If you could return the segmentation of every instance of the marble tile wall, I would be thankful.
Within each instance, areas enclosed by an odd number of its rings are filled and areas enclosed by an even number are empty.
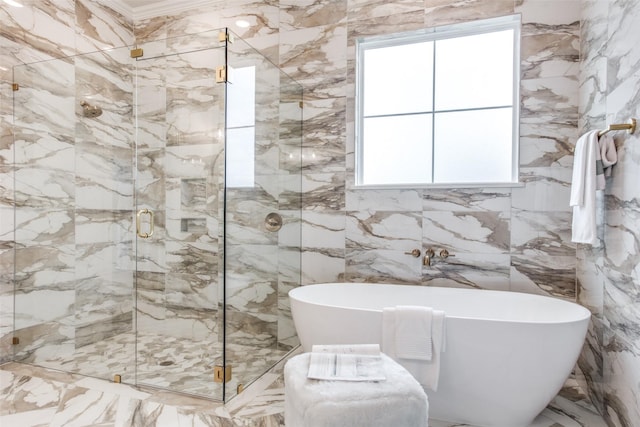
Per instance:
[[[579,245],[577,270],[579,299],[582,304],[590,308],[594,315],[586,347],[580,360],[580,366],[588,382],[591,399],[600,410],[609,426],[629,426],[640,425],[640,310],[638,303],[640,284],[639,267],[640,241],[640,191],[637,184],[640,177],[640,137],[617,131],[615,137],[619,159],[602,197],[598,198],[600,246],[594,247]],[[640,38],[638,1],[620,1],[584,0],[582,11],[580,93],[580,131],[604,127],[608,123],[621,123],[640,115],[639,64],[640,47],[634,41]]]
[[[190,34],[200,34],[197,38],[210,37],[218,46],[216,29],[230,26],[241,37],[229,46],[229,65],[233,68],[256,66],[256,91],[255,128],[256,142],[254,160],[256,186],[252,188],[233,188],[226,192],[227,216],[226,266],[227,272],[227,336],[232,343],[258,346],[262,348],[278,346],[286,349],[297,343],[289,309],[286,290],[299,283],[300,233],[299,204],[292,203],[292,196],[299,199],[300,189],[292,177],[300,172],[291,166],[301,160],[293,144],[296,138],[299,147],[300,131],[287,126],[287,120],[296,120],[285,95],[289,78],[282,76],[274,65],[278,60],[278,21],[279,9],[276,2],[237,1],[223,2],[212,1],[210,5],[171,16],[160,16],[136,22],[135,33],[138,43],[152,42],[166,37],[188,39]],[[275,210],[285,217],[285,226],[278,234],[264,230],[264,215]],[[234,22],[241,17],[251,24],[250,28],[238,32]],[[218,58],[218,63],[212,66],[223,64],[224,58]],[[219,242],[218,253],[222,254],[222,242]],[[283,129],[284,134],[278,135],[278,129]],[[223,157],[213,155],[218,161]]]
[[[137,271],[139,276],[137,316],[138,332],[149,332],[212,343],[220,340],[218,318],[219,282],[219,182],[221,178],[222,144],[218,137],[224,95],[223,88],[215,84],[214,69],[223,59],[223,53],[208,49],[217,35],[212,33],[201,42],[185,37],[158,40],[151,38],[137,43],[146,53],[136,63],[138,74],[137,85],[138,133],[140,137],[137,153],[137,183],[138,209],[151,209],[155,216],[154,236],[150,239],[138,239]],[[181,53],[164,56],[168,50]]]
[[[305,87],[303,254],[303,283],[334,281],[389,282],[502,289],[547,294],[575,300],[575,246],[570,243],[568,198],[572,156],[570,149],[577,136],[580,5],[578,1],[547,2],[526,0],[489,2],[477,1],[407,1],[385,2],[366,0],[308,1],[304,3],[282,0],[280,4],[280,66]],[[355,44],[356,38],[510,14],[522,15],[521,186],[512,188],[396,190],[362,190],[354,187],[354,118]],[[427,267],[404,253],[415,248],[424,248],[447,249],[457,256]]]
[[[21,9],[4,4],[0,5],[0,126],[0,210],[2,218],[0,225],[0,300],[2,316],[0,320],[0,361],[10,360],[15,350],[18,358],[35,361],[55,355],[61,357],[72,354],[75,348],[132,327],[132,277],[131,207],[133,199],[132,160],[132,79],[128,49],[105,49],[132,44],[133,38],[132,23],[95,2],[84,0],[59,0],[55,1],[26,1]],[[80,104],[83,99],[101,107],[104,114],[94,119],[84,118]],[[12,348],[10,341],[14,325],[19,331],[20,345]],[[15,271],[15,326],[12,317],[14,312],[13,281]],[[22,85],[16,93],[10,89],[14,81]]]

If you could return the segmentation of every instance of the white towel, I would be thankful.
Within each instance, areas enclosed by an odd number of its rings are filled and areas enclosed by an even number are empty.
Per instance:
[[[596,204],[595,200],[596,186],[596,162],[598,151],[598,131],[590,131],[579,138],[575,146],[570,204],[573,208],[572,233],[572,241],[578,243],[585,243],[594,245],[598,242],[596,230]]]
[[[611,176],[612,167],[617,161],[617,152],[614,140],[611,135],[606,134],[598,139],[599,150],[604,171],[604,176],[607,177]]]
[[[430,307],[416,306],[397,306],[395,313],[395,351],[398,358],[430,361],[432,358],[432,321],[433,311]]]
[[[378,382],[343,382],[311,380],[306,377],[311,353],[306,353],[289,358],[284,368],[284,381],[285,395],[284,408],[285,426],[290,427],[352,427],[356,426],[379,427],[428,427],[428,399],[422,387],[405,369],[385,355],[380,355],[387,380]]]
[[[431,332],[432,356],[430,361],[400,358],[396,352],[396,340],[395,335],[396,331],[397,311],[394,307],[383,308],[382,337],[382,351],[400,364],[412,374],[418,381],[422,385],[435,391],[437,390],[439,378],[441,352],[445,351],[446,342],[445,319],[445,312],[434,309],[432,313]]]

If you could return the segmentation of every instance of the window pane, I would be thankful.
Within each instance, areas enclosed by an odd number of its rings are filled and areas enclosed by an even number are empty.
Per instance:
[[[244,127],[246,128],[227,129],[226,160],[226,169],[227,173],[226,180],[228,187],[254,187],[254,168],[255,162],[254,158],[255,154],[255,127]]]
[[[471,108],[513,105],[513,29],[503,31],[441,40],[436,42],[436,110],[466,109]]]
[[[433,42],[423,42],[404,45],[364,50],[364,74],[363,111],[365,116],[422,112],[432,112],[433,46]]]
[[[227,94],[226,98],[227,104],[227,127],[231,128],[234,127],[253,126],[255,123],[255,88],[256,84],[255,69],[255,65],[250,67],[236,68],[230,69],[229,78],[230,82],[227,86]]]
[[[367,145],[363,147],[362,168],[362,184],[366,185],[385,184],[404,184],[427,183],[431,182],[431,163],[432,114],[427,114],[416,115],[370,118],[364,120],[364,139]]]
[[[512,108],[497,109],[447,113],[437,113],[435,119],[434,176],[434,182],[441,183],[512,182]]]

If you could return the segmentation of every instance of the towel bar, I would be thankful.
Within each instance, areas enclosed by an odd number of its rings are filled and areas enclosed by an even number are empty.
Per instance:
[[[627,130],[631,135],[635,132],[637,124],[636,118],[631,118],[629,123],[617,124],[610,124],[607,129],[598,132],[598,136],[601,136],[611,131],[623,130]]]

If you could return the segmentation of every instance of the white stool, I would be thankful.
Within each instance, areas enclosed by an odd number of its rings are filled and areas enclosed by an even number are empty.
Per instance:
[[[382,353],[384,372],[387,380],[376,382],[322,381],[307,378],[310,354],[306,353],[291,358],[284,367],[285,391],[285,427],[428,427],[428,405],[427,396],[423,389],[408,371],[390,358]]]

